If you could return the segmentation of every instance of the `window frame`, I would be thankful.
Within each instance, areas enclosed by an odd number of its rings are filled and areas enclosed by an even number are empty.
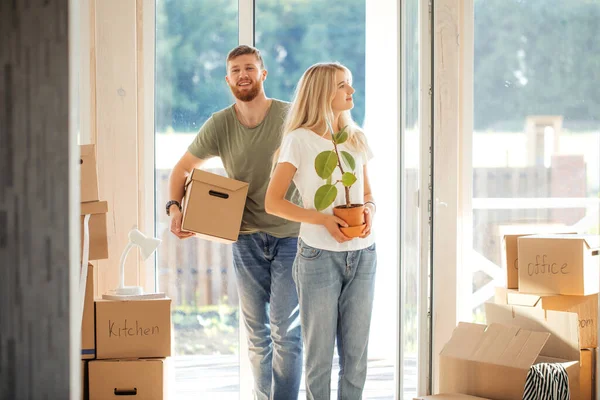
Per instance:
[[[465,318],[465,297],[458,294],[470,291],[470,277],[468,273],[467,258],[472,250],[472,149],[473,105],[473,31],[474,15],[473,0],[456,1],[452,0],[433,0],[433,10],[432,90],[433,96],[433,168],[432,275],[432,390],[437,393],[439,386],[439,353],[450,338],[457,323]]]
[[[159,205],[155,205],[154,182],[154,120],[154,92],[155,0],[136,0],[143,3],[143,36],[142,49],[144,68],[144,82],[152,82],[152,87],[142,92],[144,103],[153,107],[144,107],[144,121],[143,137],[139,140],[143,145],[143,157],[140,161],[140,179],[154,184],[143,186],[146,210],[153,210]],[[429,227],[432,211],[430,207],[431,201],[431,189],[419,196],[421,237],[418,317],[419,331],[427,334],[419,342],[418,356],[420,360],[419,364],[417,390],[419,395],[429,393],[431,388],[431,343],[430,286],[431,246],[432,238]],[[428,122],[432,114],[431,92],[422,90],[420,102],[421,134],[421,150],[420,183],[422,188],[431,188],[430,174],[432,158],[430,152],[432,125]],[[431,3],[420,2],[421,36],[420,50],[422,59],[421,64],[421,87],[430,87],[432,70],[431,61]],[[255,45],[255,0],[238,0],[238,28],[239,44]],[[367,3],[367,17],[380,13],[382,7],[394,8],[395,12],[391,18],[395,19],[397,27],[395,40],[397,44],[401,43],[402,3],[395,0],[385,0],[385,4]],[[240,397],[244,398],[250,395],[252,388],[251,370],[248,357],[240,357]],[[154,255],[146,263],[146,279],[144,283],[147,290],[161,290],[158,286],[158,272]],[[400,399],[403,395],[403,371],[401,346],[398,346],[396,357],[395,398]],[[240,354],[247,354],[247,342],[244,329],[240,329]],[[398,313],[396,322],[398,335],[402,334],[402,326],[400,296],[398,296]],[[401,78],[401,53],[394,53],[397,60],[397,78],[399,83]],[[144,214],[150,224],[155,227],[154,212]],[[397,84],[396,95],[399,103],[402,91]],[[403,125],[395,131],[402,138]],[[399,250],[402,245],[402,237],[400,236]],[[397,123],[402,124],[399,115]],[[396,289],[400,295],[401,286]],[[398,258],[398,268],[402,267]],[[399,278],[397,285],[402,285]],[[403,168],[399,161],[398,167]]]

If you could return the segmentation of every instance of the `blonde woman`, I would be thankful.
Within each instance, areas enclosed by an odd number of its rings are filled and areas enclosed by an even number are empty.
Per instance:
[[[306,356],[305,375],[307,399],[330,399],[331,371],[336,338],[340,365],[337,399],[361,399],[367,371],[367,352],[377,258],[371,226],[375,208],[367,173],[367,162],[373,157],[363,133],[349,115],[353,105],[350,70],[338,63],[319,63],[308,68],[299,81],[294,99],[284,125],[282,144],[274,159],[274,169],[265,200],[266,212],[301,223],[297,253],[292,271],[299,298],[302,333]],[[357,182],[350,189],[351,200],[366,203],[365,214],[366,227],[361,237],[350,239],[341,232],[340,226],[347,226],[344,221],[333,215],[332,208],[345,203],[344,190],[339,190],[335,202],[321,213],[314,208],[314,193],[325,182],[315,173],[314,158],[322,151],[332,150],[331,134],[344,127],[349,133],[349,139],[338,147],[355,157]],[[304,208],[287,201],[285,195],[292,181],[300,192]],[[336,169],[333,178],[334,182],[341,177]]]

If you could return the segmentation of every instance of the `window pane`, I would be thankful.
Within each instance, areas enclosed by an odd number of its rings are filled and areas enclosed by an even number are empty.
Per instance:
[[[378,214],[394,221],[398,214],[397,179],[385,180],[387,167],[382,149],[392,149],[394,164],[398,157],[395,146],[397,139],[390,131],[388,137],[377,132],[370,132],[365,122],[370,117],[365,114],[365,91],[371,89],[365,87],[366,21],[366,0],[350,0],[346,2],[334,2],[322,0],[301,1],[259,0],[256,4],[256,45],[263,53],[269,74],[265,84],[267,96],[288,100],[292,99],[296,85],[303,72],[315,62],[338,61],[347,66],[353,74],[353,85],[356,90],[354,97],[355,106],[351,113],[358,124],[365,127],[368,139],[378,161],[370,166],[370,177],[375,196],[378,200]],[[375,301],[371,329],[367,380],[365,387],[364,398],[393,399],[395,391],[394,372],[396,357],[396,326],[397,294],[394,290],[397,280],[396,254],[398,243],[395,223],[386,224],[376,218],[375,222],[378,241],[378,259]],[[338,357],[336,353],[333,365],[332,398],[337,396]],[[301,398],[305,397],[304,384],[302,384]]]
[[[562,230],[598,234],[600,138],[599,125],[600,95],[593,82],[599,82],[600,45],[597,24],[600,13],[600,3],[582,0],[549,3],[544,0],[521,1],[511,0],[475,0],[473,179],[473,289],[471,304],[473,320],[484,321],[482,304],[493,296],[495,286],[506,286],[506,271],[501,260],[501,239],[504,234]]]
[[[299,1],[273,0],[257,0],[256,5],[256,46],[262,51],[269,75],[265,84],[267,96],[290,101],[293,95],[296,84],[304,71],[315,62],[338,61],[348,67],[353,75],[353,85],[356,90],[355,106],[352,112],[353,117],[359,125],[363,125],[365,114],[364,100],[365,86],[365,0],[350,0],[346,2],[334,2],[323,0]]]
[[[156,18],[155,145],[156,235],[164,241],[158,250],[157,263],[158,286],[173,300],[172,317],[174,326],[176,385],[176,399],[218,398],[223,399],[238,399],[239,378],[238,301],[229,246],[194,238],[179,240],[169,232],[169,219],[165,214],[165,205],[168,200],[168,178],[172,168],[184,153],[200,127],[212,113],[231,104],[232,99],[224,78],[226,73],[225,62],[228,51],[238,44],[238,0],[215,1],[169,0],[156,0]],[[211,160],[206,169],[219,174],[225,174],[219,160]]]
[[[420,96],[419,84],[421,63],[419,56],[420,30],[419,0],[409,0],[404,3],[404,26],[402,30],[404,37],[404,47],[402,51],[404,63],[404,83],[403,89],[405,102],[403,109],[403,124],[404,134],[402,152],[404,168],[402,180],[404,195],[402,199],[401,217],[403,233],[401,280],[402,290],[402,337],[403,367],[402,398],[411,399],[417,396],[418,364],[428,360],[419,360],[418,356],[419,342],[425,339],[426,334],[419,335],[418,303],[419,291],[420,243],[420,212],[417,193],[420,187],[420,156],[421,152],[420,135],[421,122],[419,118]]]

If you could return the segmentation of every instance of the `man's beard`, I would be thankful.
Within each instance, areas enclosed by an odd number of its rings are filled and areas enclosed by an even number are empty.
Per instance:
[[[260,91],[260,84],[261,83],[257,82],[251,85],[251,89],[242,91],[236,85],[234,86],[230,85],[230,88],[234,96],[239,100],[243,102],[249,102],[255,99],[258,95]]]

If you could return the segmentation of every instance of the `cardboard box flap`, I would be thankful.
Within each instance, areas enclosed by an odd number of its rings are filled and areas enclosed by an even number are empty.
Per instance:
[[[443,349],[440,355],[460,359],[518,368],[527,369],[534,363],[550,336],[548,333],[530,331],[513,326],[498,324],[485,325],[461,323],[454,331],[450,340]],[[460,325],[472,325],[467,327]]]
[[[519,368],[520,369],[528,369],[536,359],[549,338],[548,334],[537,332],[528,331],[517,327],[498,324],[490,324],[486,332],[486,339],[471,359],[474,361]]]
[[[514,305],[524,306],[531,307],[541,306],[542,301],[542,295],[534,294],[521,293],[515,290],[508,289],[501,287],[495,287],[495,301],[497,304]]]
[[[248,183],[232,179],[208,172],[203,170],[195,169],[189,177],[186,183],[186,187],[192,181],[196,181],[205,183],[224,189],[228,191],[233,192],[237,191],[248,186]]]
[[[563,234],[542,234],[526,236],[521,237],[517,240],[540,239],[550,239],[583,240],[586,245],[589,249],[600,249],[600,235],[580,234],[571,234],[565,233]]]
[[[98,214],[107,213],[108,211],[108,206],[106,201],[97,201],[99,202],[94,202],[80,203],[81,205],[81,215],[94,214]]]
[[[550,337],[544,347],[540,352],[541,356],[556,358],[568,361],[579,360],[579,336],[578,325],[579,323],[577,314],[567,312],[544,310],[538,307],[531,307],[504,305],[491,303],[485,303],[485,310],[487,322],[491,324],[494,323],[516,326],[520,328],[532,331],[549,333]]]
[[[440,355],[458,358],[468,358],[476,349],[481,339],[482,341],[484,330],[485,332],[486,326],[484,325],[460,322],[456,327],[450,339],[443,348]]]

